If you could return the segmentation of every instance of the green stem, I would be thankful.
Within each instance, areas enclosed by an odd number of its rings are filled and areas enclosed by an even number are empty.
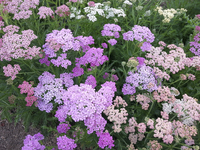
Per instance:
[[[147,118],[150,113],[152,109],[154,104],[154,100],[153,100],[152,104],[148,112],[147,116]]]

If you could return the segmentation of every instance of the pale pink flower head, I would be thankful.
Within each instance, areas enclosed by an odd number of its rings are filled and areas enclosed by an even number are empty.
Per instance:
[[[67,6],[63,4],[64,5],[62,5],[56,8],[58,9],[54,12],[61,17],[69,16],[70,12],[68,11],[70,10],[68,6],[67,8]]]
[[[163,147],[159,144],[161,143],[157,143],[159,142],[155,140],[151,141],[150,140],[147,144],[150,148],[150,150],[161,150],[162,148]]]
[[[185,75],[189,78],[187,79],[194,81],[196,79],[195,76],[196,75],[191,74],[187,74]]]
[[[186,75],[182,74],[180,74],[181,81],[182,80],[186,80],[187,79]]]
[[[38,10],[40,11],[36,14],[40,15],[40,19],[43,19],[41,18],[46,19],[47,16],[52,16],[54,13],[51,8],[43,6],[41,6]]]
[[[15,66],[13,68],[12,65],[8,64],[7,66],[3,66],[3,70],[5,71],[3,71],[5,76],[8,77],[10,76],[13,81],[16,77],[16,73],[17,75],[21,69],[19,65],[17,64],[13,65]]]
[[[141,133],[145,133],[146,131],[146,125],[144,123],[140,123],[136,126],[138,127],[138,131]]]
[[[88,6],[93,7],[95,7],[95,2],[91,1],[89,1],[88,4]]]

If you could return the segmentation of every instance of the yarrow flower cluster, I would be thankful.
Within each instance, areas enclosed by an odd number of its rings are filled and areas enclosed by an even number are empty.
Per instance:
[[[44,138],[44,136],[40,133],[38,133],[33,136],[29,135],[28,134],[24,140],[24,147],[23,145],[22,150],[29,150],[33,149],[44,150],[45,148],[45,146],[40,144],[39,141],[39,140],[43,140]]]
[[[58,148],[60,150],[71,150],[77,147],[77,144],[73,142],[75,142],[76,141],[65,136],[67,135],[64,135],[64,136],[60,136],[57,138],[57,142]]]
[[[30,10],[31,8],[35,9],[38,4],[39,6],[39,0],[28,0],[20,1],[22,0],[9,1],[5,0],[3,1],[4,7],[4,9],[8,11],[10,13],[14,14],[14,15],[13,19],[17,19],[18,20],[22,19],[26,19],[30,17],[31,14],[32,16],[32,11]]]
[[[61,123],[63,124],[59,124],[57,127],[58,134],[59,133],[65,133],[70,129],[70,125],[65,123]]]
[[[169,23],[171,20],[173,18],[186,12],[187,12],[187,10],[183,8],[175,10],[176,9],[170,8],[172,9],[167,9],[163,10],[163,8],[158,6],[155,10],[156,12],[157,10],[159,14],[164,16],[164,19],[161,21],[164,23]]]
[[[149,51],[151,48],[151,44],[149,44],[153,42],[155,38],[154,34],[152,34],[148,27],[136,25],[132,28],[132,31],[130,31],[123,33],[123,39],[127,41],[133,41],[133,39],[134,39],[140,42],[143,42],[141,47],[139,47],[143,50],[141,51]]]
[[[86,37],[81,36],[75,37],[73,37],[71,30],[67,29],[62,29],[61,31],[55,30],[53,30],[53,32],[49,34],[47,34],[46,41],[46,42],[43,46],[45,54],[47,54],[44,56],[46,57],[41,60],[40,61],[49,65],[47,55],[49,58],[53,58],[50,60],[56,67],[60,66],[60,65],[66,69],[67,69],[68,66],[71,65],[71,61],[67,59],[67,55],[66,52],[70,50],[79,51],[80,51],[82,47],[83,51],[84,52],[88,53],[87,55],[80,59],[87,59],[88,56],[86,56],[92,54],[90,53],[95,53],[96,48],[90,48],[90,46],[88,45],[94,44],[94,38],[93,40],[92,36]],[[85,65],[85,63],[97,63],[97,60],[90,60],[93,62],[85,62],[78,65]],[[60,57],[56,52],[62,49],[62,53],[60,53]],[[99,53],[103,53],[103,51],[102,49],[101,51],[99,47]],[[104,58],[105,56],[101,57]],[[80,66],[76,66],[79,67],[80,69]],[[102,63],[102,62],[103,61],[99,62]],[[56,60],[55,58],[56,56]]]
[[[52,9],[48,7],[45,6],[41,6],[38,10],[40,11],[37,13],[40,17],[40,19],[46,19],[47,16],[53,16],[54,13]]]
[[[111,135],[107,132],[97,132],[97,135],[99,138],[98,144],[100,148],[104,149],[107,145],[110,150],[112,147],[114,147],[114,143],[113,145],[114,141],[112,137],[113,136],[109,136]]]
[[[65,79],[66,78],[55,78],[55,76],[48,72],[45,72],[38,78],[39,82],[37,86],[34,90],[35,91],[34,95],[40,100],[37,105],[38,108],[40,108],[40,105],[45,105],[49,104],[50,101],[54,100],[56,103],[61,104],[62,104],[62,98],[64,91],[65,91],[63,87],[63,83]],[[48,105],[51,106],[52,106],[52,104]],[[70,78],[69,80],[71,80]]]
[[[54,12],[61,17],[64,17],[69,16],[70,12],[69,11],[69,7],[67,7],[67,6],[63,4],[64,5],[62,5],[56,8],[58,9]]]
[[[194,41],[192,42],[190,42],[190,47],[191,45],[190,51],[195,54],[195,55],[200,56],[200,42],[199,44],[200,38],[200,32],[198,33],[194,36]]]
[[[105,119],[101,116],[101,114],[108,106],[112,105],[112,98],[114,97],[114,93],[116,90],[115,83],[113,82],[107,82],[102,85],[102,88],[97,92],[95,92],[91,85],[84,84],[80,84],[80,86],[76,85],[69,87],[66,92],[65,91],[62,98],[64,102],[64,105],[60,106],[57,111],[55,116],[57,117],[60,122],[64,122],[64,121],[67,117],[67,115],[70,115],[75,122],[82,121],[84,121],[85,125],[89,128],[88,134],[93,133],[91,132],[99,130],[104,130],[106,123]],[[95,122],[93,123],[91,125],[91,122]]]
[[[151,65],[156,66],[154,65],[161,66],[165,69],[163,70],[168,70],[174,74],[179,71],[185,68],[185,66],[189,66],[188,67],[192,66],[193,63],[191,62],[194,60],[189,60],[189,58],[187,58],[185,53],[183,49],[180,47],[175,46],[177,45],[171,44],[166,47],[170,49],[169,54],[167,54],[167,52],[161,50],[164,48],[163,46],[159,47],[154,47],[152,46],[150,51],[147,53],[145,57],[148,58],[149,58],[149,60],[147,59],[146,58],[145,63]],[[164,72],[164,76],[165,75],[167,79],[168,78],[166,74]],[[197,61],[195,66],[199,64],[198,63]],[[162,45],[164,44],[166,43],[162,43]]]
[[[114,132],[118,132],[118,134],[121,130],[122,132],[121,125],[121,124],[126,123],[127,118],[128,114],[126,109],[125,108],[115,109],[115,106],[119,107],[119,104],[123,105],[123,107],[127,106],[127,103],[120,97],[118,95],[114,101],[114,105],[110,106],[105,110],[103,111],[106,116],[108,116],[108,120],[112,122],[113,122],[114,126],[112,127],[114,130]]]
[[[2,62],[4,60],[11,61],[13,57],[15,59],[19,58],[30,59],[40,54],[39,50],[42,48],[37,48],[36,46],[30,47],[29,46],[32,40],[36,39],[37,37],[33,32],[31,29],[22,31],[22,35],[16,33],[14,33],[19,31],[19,27],[18,26],[10,25],[3,28],[3,30],[5,33],[2,37],[2,41],[3,41],[2,45],[0,48],[0,58]]]
[[[176,113],[180,121],[184,124],[190,126],[190,125],[194,125],[195,121],[199,121],[200,113],[200,104],[197,103],[196,99],[195,99],[191,97],[186,94],[184,94],[183,97],[183,99],[177,99],[172,103],[164,103],[163,106],[163,111],[168,114],[172,113],[172,112]]]
[[[86,64],[90,64],[91,67],[99,66],[103,64],[106,61],[108,61],[108,57],[105,55],[103,55],[103,53],[104,49],[92,47],[93,48],[89,48],[83,56],[79,58],[76,58],[76,63],[77,61],[76,66],[78,66],[82,65],[86,66]]]
[[[20,88],[20,92],[21,94],[26,93],[27,93],[27,97],[25,99],[27,103],[26,106],[32,106],[32,105],[37,99],[38,98],[34,96],[34,87],[33,89],[32,84],[28,84],[30,83],[26,81],[22,81],[24,82],[17,87]]]
[[[97,14],[101,16],[106,18],[107,19],[113,17],[115,17],[116,14],[118,17],[125,17],[126,15],[123,9],[122,8],[118,8],[118,9],[110,7],[111,6],[104,4],[106,3],[100,4],[102,3],[94,3],[96,4],[91,6],[93,7],[89,6],[84,8],[85,13],[86,13],[89,20],[93,22],[97,21],[97,17],[96,16]]]
[[[92,85],[92,88],[95,88],[97,86],[96,82],[97,84],[95,77],[93,75],[89,75],[91,76],[88,76],[85,82],[85,84]]]
[[[135,87],[136,88],[137,87],[142,90],[146,90],[150,92],[157,90],[158,86],[157,85],[157,81],[154,73],[152,68],[148,66],[144,65],[143,64],[136,72],[136,73],[131,72],[131,71],[129,72],[127,77],[126,78],[126,82],[123,86],[122,91],[124,95],[128,95],[126,94],[133,95],[136,91]]]
[[[17,74],[18,74],[21,69],[19,65],[18,64],[14,64],[14,66],[13,68],[11,64],[6,65],[8,66],[3,66],[3,70],[5,71],[3,71],[5,76],[8,77],[10,76],[13,81],[15,79]]]

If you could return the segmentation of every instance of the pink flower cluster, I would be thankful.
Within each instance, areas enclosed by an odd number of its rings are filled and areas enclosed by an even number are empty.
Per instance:
[[[140,123],[138,124],[135,119],[136,118],[132,117],[129,119],[129,126],[127,126],[125,127],[125,131],[128,135],[128,132],[130,132],[129,137],[128,137],[131,143],[132,144],[136,144],[138,140],[139,141],[143,141],[141,140],[145,137],[144,134],[146,131],[146,125],[144,123]],[[138,132],[140,133],[134,133],[136,132],[135,127],[139,128],[138,129]]]
[[[0,48],[0,57],[1,61],[4,60],[11,61],[11,58],[17,59],[18,58],[31,59],[36,56],[40,54],[39,50],[42,48],[37,48],[36,46],[30,47],[28,46],[30,45],[32,40],[36,39],[37,37],[33,32],[31,29],[22,31],[22,35],[14,33],[19,31],[19,27],[18,26],[10,25],[3,28],[4,33],[5,32],[6,32],[2,37],[2,41],[3,41],[2,45]]]
[[[14,19],[18,19],[16,20],[22,19],[26,19],[30,17],[31,14],[32,16],[32,11],[30,10],[31,8],[35,9],[38,4],[39,6],[39,0],[23,0],[25,1],[17,0],[12,1],[8,0],[4,0],[3,2],[4,6],[4,10],[6,10],[10,13],[14,14],[13,20]]]
[[[171,135],[173,130],[172,123],[166,120],[160,119],[162,118],[157,118],[156,120],[155,131],[154,129],[154,134],[153,136],[155,137],[162,138],[164,143],[169,144],[171,144],[172,143],[174,139],[172,135]]]
[[[182,137],[180,138],[192,139],[192,136],[196,136],[197,134],[197,127],[195,126],[191,126],[185,125],[179,121],[175,121],[175,119],[172,123],[174,130],[174,135],[177,136]]]
[[[127,103],[120,97],[118,95],[114,101],[114,105],[110,106],[105,110],[103,111],[105,115],[109,117],[107,119],[115,124],[114,125],[112,128],[114,129],[114,132],[118,132],[118,133],[122,131],[121,126],[121,124],[126,123],[127,118],[128,114],[126,109],[125,108],[121,108],[119,109],[119,105],[123,105],[123,107],[126,107],[127,105]],[[117,105],[118,109],[115,109],[115,105],[116,107]]]
[[[136,96],[136,101],[140,103],[142,105],[142,109],[147,110],[148,110],[149,106],[149,103],[153,101],[147,96],[149,95],[145,95],[139,94],[137,95]]]
[[[69,16],[70,12],[69,11],[69,7],[67,7],[67,6],[63,4],[64,5],[62,5],[56,8],[58,9],[54,12],[61,17],[64,17]]]
[[[150,51],[146,54],[146,58],[150,58],[150,60],[145,60],[145,63],[151,65],[155,66],[157,64],[158,66],[162,66],[165,70],[169,69],[173,74],[177,73],[178,71],[184,69],[185,64],[186,54],[185,54],[183,49],[174,45],[170,44],[172,45],[168,45],[168,48],[171,49],[168,55],[165,51],[162,51],[163,46],[159,47],[152,47]],[[173,47],[173,51],[172,49]]]
[[[26,81],[22,81],[24,82],[17,87],[20,88],[20,92],[21,94],[26,93],[27,93],[27,97],[25,99],[27,103],[26,106],[32,106],[32,105],[37,99],[37,97],[33,96],[34,94],[34,87],[33,89],[32,84],[28,84],[30,83]]]
[[[159,142],[155,140],[151,141],[151,140],[146,144],[151,148],[148,150],[161,150],[162,149],[162,145],[161,147],[160,143],[157,143]]]
[[[178,99],[172,103],[168,104],[169,103],[164,103],[163,105],[163,109],[164,113],[168,114],[172,112],[176,113],[177,115],[177,116],[182,123],[188,125],[195,125],[193,124],[197,121],[200,121],[200,104],[197,103],[196,99],[195,99],[191,97],[186,94],[184,94],[183,97],[184,98],[180,100]]]
[[[40,11],[37,13],[40,17],[40,19],[43,19],[41,18],[46,19],[47,16],[53,16],[54,13],[51,8],[45,6],[41,6],[38,10]]]
[[[16,73],[17,75],[21,69],[19,65],[18,64],[14,64],[14,66],[13,68],[11,64],[8,64],[6,68],[6,66],[3,66],[3,70],[5,71],[3,71],[5,76],[8,77],[10,76],[13,81],[16,77]]]
[[[153,93],[153,97],[156,101],[157,99],[157,102],[162,102],[163,101],[167,102],[172,103],[176,100],[175,96],[173,95],[172,94],[169,87],[164,86],[160,87],[162,86],[158,87],[157,91],[154,91]]]

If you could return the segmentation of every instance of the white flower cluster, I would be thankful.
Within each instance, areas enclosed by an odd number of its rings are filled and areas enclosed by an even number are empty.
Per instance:
[[[107,19],[112,17],[116,17],[114,16],[117,15],[117,17],[125,17],[126,15],[123,9],[121,8],[115,9],[117,8],[112,8],[108,5],[99,3],[95,3],[95,6],[93,7],[85,7],[84,10],[86,14],[87,12],[87,17],[88,17],[90,21],[94,22],[98,20],[97,19],[95,15],[98,14],[101,16],[106,17]]]
[[[86,17],[84,15],[80,15],[81,11],[82,10],[77,10],[77,8],[76,7],[72,7],[70,10],[71,14],[70,12],[70,19],[74,18],[79,19]]]
[[[157,10],[159,14],[164,16],[164,19],[161,21],[164,23],[168,23],[172,20],[171,19],[175,17],[175,14],[177,16],[183,14],[185,12],[187,12],[187,10],[183,8],[175,10],[176,9],[170,8],[172,9],[167,9],[163,10],[163,8],[158,6],[155,10],[156,12]]]

